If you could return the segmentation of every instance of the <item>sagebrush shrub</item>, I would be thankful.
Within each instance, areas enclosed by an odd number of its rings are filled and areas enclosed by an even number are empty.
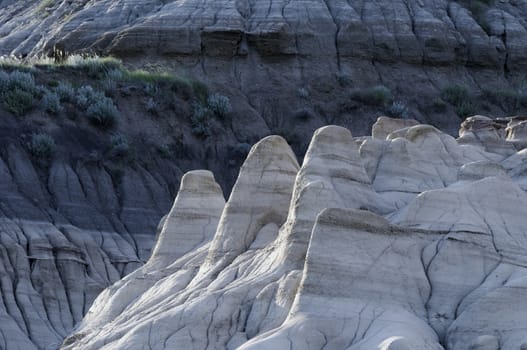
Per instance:
[[[28,113],[32,109],[34,100],[33,95],[29,92],[18,88],[14,88],[16,89],[6,91],[2,94],[4,107],[10,112],[19,117],[24,115]]]
[[[104,99],[105,97],[103,93],[94,90],[89,84],[78,89],[75,99],[76,105],[82,109],[85,109],[96,102]]]
[[[151,96],[147,101],[145,106],[147,111],[152,114],[156,115],[158,111],[158,106],[154,99]]]
[[[443,89],[441,93],[441,98],[445,101],[455,106],[459,106],[465,102],[469,101],[470,97],[467,87],[456,85],[451,85],[453,86],[448,86]]]
[[[218,118],[222,119],[226,118],[229,113],[231,113],[232,109],[229,98],[225,96],[218,94],[213,94],[208,97],[207,101],[207,105],[211,112]]]
[[[32,135],[31,140],[27,145],[28,150],[34,157],[45,160],[49,160],[52,156],[55,150],[55,142],[53,138],[49,135],[45,133],[36,133]]]
[[[195,103],[193,107],[193,112],[191,116],[192,133],[197,136],[202,137],[206,137],[210,135],[210,125],[209,120],[212,113],[210,109],[206,106],[204,106],[200,103]]]
[[[102,129],[108,129],[113,127],[117,122],[119,116],[119,112],[111,99],[104,97],[105,98],[96,101],[87,108],[86,114],[92,124]]]
[[[387,109],[386,113],[387,113],[389,117],[396,118],[407,119],[408,117],[408,108],[405,103],[398,101],[394,102],[393,102],[391,106]]]
[[[15,70],[9,74],[9,89],[19,89],[25,91],[34,95],[38,92],[38,89],[33,76],[31,73],[23,72]]]
[[[117,157],[124,157],[128,155],[130,150],[130,145],[128,140],[125,135],[119,134],[113,134],[110,140],[111,148],[110,152],[112,156]]]
[[[473,102],[469,101],[464,101],[459,105],[455,107],[456,114],[460,117],[464,118],[475,115],[477,110],[476,106]]]
[[[43,109],[44,107],[45,111],[51,114],[59,114],[63,109],[62,104],[61,106],[60,98],[58,94],[54,92],[47,91],[44,95],[42,99]]]
[[[69,83],[59,82],[59,84],[55,89],[54,87],[54,92],[58,95],[61,102],[74,102],[75,98],[75,89]]]
[[[352,93],[351,98],[360,101],[365,104],[373,106],[384,106],[393,99],[392,95],[390,91],[387,87],[383,86],[376,86],[363,90],[357,90]]]

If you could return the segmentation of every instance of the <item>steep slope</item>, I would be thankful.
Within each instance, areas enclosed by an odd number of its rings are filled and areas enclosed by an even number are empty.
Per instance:
[[[45,175],[29,157],[25,149],[13,142],[3,150],[0,162],[1,203],[0,266],[1,275],[0,284],[0,316],[2,320],[0,328],[0,347],[7,349],[28,349],[57,347],[75,324],[81,320],[95,298],[106,287],[142,265],[149,255],[154,242],[157,223],[170,206],[168,186],[158,172],[139,168],[124,167],[121,183],[115,182],[107,168],[88,162],[71,163],[59,160],[54,161]]]
[[[526,124],[518,118],[491,123],[488,118],[478,116],[465,121],[458,141],[428,125],[407,126],[408,121],[380,118],[374,130],[385,130],[388,136],[355,138],[343,127],[329,126],[316,130],[300,169],[283,138],[268,136],[252,148],[220,217],[221,204],[209,173],[186,174],[200,192],[188,191],[184,182],[174,206],[165,223],[157,247],[146,265],[102,293],[78,327],[63,343],[65,349],[385,349],[518,349],[527,346],[524,324],[527,307],[523,296],[527,287],[527,237],[526,233],[527,195],[521,187],[525,182],[525,154],[519,134]],[[170,239],[175,249],[164,246]],[[506,135],[501,127],[508,122]],[[177,224],[184,217],[185,224]]]
[[[407,105],[413,117],[454,134],[461,118],[478,112],[497,116],[524,112],[527,107],[523,73],[527,60],[527,2],[523,0],[499,1],[399,0],[395,1],[333,0],[290,1],[284,0],[254,1],[195,0],[183,1],[100,0],[96,1],[4,1],[0,2],[0,54],[33,55],[52,52],[92,52],[116,55],[138,65],[158,63],[167,69],[183,71],[206,81],[232,98],[239,115],[232,127],[241,134],[248,120],[256,129],[265,128],[276,134],[295,127],[303,137],[320,125],[337,124],[351,127],[357,134],[367,134],[378,112],[390,111],[390,104],[367,99],[366,104],[357,103],[366,88],[384,84],[391,92],[395,100]],[[456,85],[465,87],[471,95],[454,102],[440,98],[444,89]],[[480,95],[487,96],[483,102],[476,98]],[[516,103],[519,93],[524,103]]]

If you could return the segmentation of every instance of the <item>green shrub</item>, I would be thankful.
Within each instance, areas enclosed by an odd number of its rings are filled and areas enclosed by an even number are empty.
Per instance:
[[[119,117],[119,113],[116,107],[111,99],[105,97],[96,101],[87,108],[86,114],[91,123],[95,126],[102,129],[109,129],[115,126],[117,122]]]
[[[384,106],[392,100],[392,95],[389,89],[384,86],[376,86],[371,88],[363,90],[357,90],[353,92],[351,98],[359,101],[365,104],[373,106]]]
[[[459,106],[469,101],[470,100],[470,96],[467,88],[463,86],[455,85],[451,85],[453,86],[448,86],[443,89],[441,93],[441,98],[445,101],[455,106]]]
[[[29,92],[22,90],[16,87],[15,89],[4,92],[2,96],[3,98],[4,107],[10,112],[19,117],[24,115],[28,113],[32,109],[34,100],[33,95]]]
[[[398,101],[392,103],[390,107],[386,110],[386,114],[390,117],[395,118],[408,119],[408,108],[405,103]]]
[[[58,94],[54,92],[47,91],[44,95],[42,99],[43,109],[44,107],[45,111],[51,114],[58,114],[64,109],[61,105],[60,98]]]
[[[27,145],[28,151],[35,157],[42,160],[50,160],[55,150],[55,142],[53,138],[49,135],[44,133],[38,133],[36,134],[32,134],[31,141]]]
[[[232,109],[229,98],[225,96],[218,94],[213,94],[208,97],[207,101],[207,105],[210,110],[217,118],[222,119],[226,118],[229,113],[231,113]]]

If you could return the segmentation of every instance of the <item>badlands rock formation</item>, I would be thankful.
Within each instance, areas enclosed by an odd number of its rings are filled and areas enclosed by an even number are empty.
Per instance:
[[[495,120],[476,115],[463,123],[458,140],[427,125],[409,125],[406,121],[379,119],[374,137],[354,138],[347,129],[331,125],[316,131],[301,167],[285,141],[279,136],[268,136],[252,148],[226,205],[210,171],[196,171],[186,174],[172,209],[166,218],[149,262],[101,293],[77,328],[63,343],[63,349],[397,349],[514,350],[527,348],[527,233],[526,154],[521,137],[527,124],[521,119]]]
[[[291,127],[295,115],[309,115],[312,120],[304,126],[296,126],[303,138],[318,126],[328,124],[350,125],[357,135],[367,134],[376,117],[372,110],[358,111],[349,98],[352,91],[377,85],[386,85],[398,100],[405,102],[420,120],[453,134],[460,122],[453,109],[435,111],[431,103],[446,85],[464,85],[473,92],[516,89],[521,85],[527,62],[527,0],[480,1],[422,0],[294,0],[162,0],[97,0],[24,1],[4,0],[0,2],[0,55],[37,55],[57,49],[67,52],[91,52],[116,55],[137,64],[159,62],[164,67],[202,79],[232,99],[241,118],[233,125],[234,131],[247,137],[246,125],[249,120],[256,130],[262,129],[277,133]],[[517,112],[490,105],[490,112],[496,116]]]
[[[160,174],[140,167],[123,169],[122,180],[118,185],[106,169],[89,162],[65,162],[58,159],[51,164],[48,173],[42,174],[41,169],[35,166],[24,147],[14,146],[19,142],[3,145],[0,162],[0,349],[57,349],[64,338],[83,317],[98,294],[105,288],[142,265],[148,258],[155,240],[156,224],[170,207],[169,186]],[[163,249],[155,253],[162,259]],[[8,143],[4,136],[3,143]]]

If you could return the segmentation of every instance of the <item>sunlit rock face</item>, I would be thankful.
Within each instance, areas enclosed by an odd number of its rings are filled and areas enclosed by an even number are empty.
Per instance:
[[[478,117],[464,123],[459,141],[426,124],[402,123],[381,117],[375,127],[387,136],[354,138],[348,129],[335,126],[323,127],[315,132],[301,167],[284,139],[271,135],[253,146],[226,204],[210,172],[189,172],[184,178],[173,207],[165,220],[149,262],[100,294],[83,320],[61,346],[65,349],[457,349],[522,349],[527,347],[526,319],[527,311],[527,208],[525,150],[517,149],[521,133],[503,133],[500,126]],[[511,128],[518,124],[511,118]]]

